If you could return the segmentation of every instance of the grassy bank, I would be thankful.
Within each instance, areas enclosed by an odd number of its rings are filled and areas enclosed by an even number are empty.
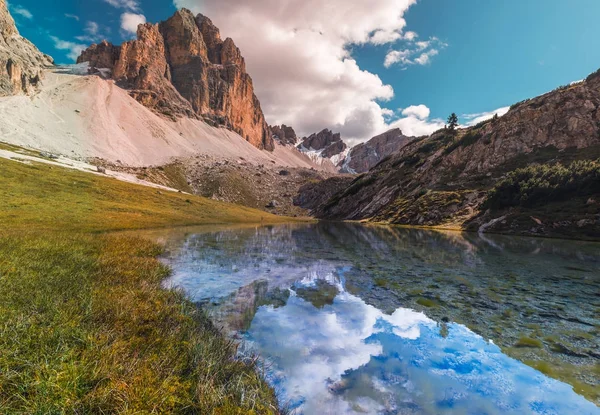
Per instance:
[[[161,289],[160,284],[169,272],[156,258],[161,248],[140,238],[104,233],[113,230],[193,224],[243,222],[277,222],[285,220],[262,212],[182,194],[138,186],[95,175],[44,165],[29,165],[0,160],[0,327],[0,414],[112,413],[273,413],[277,411],[274,393],[256,373],[252,365],[234,360],[235,347],[214,328],[203,313],[179,294]]]

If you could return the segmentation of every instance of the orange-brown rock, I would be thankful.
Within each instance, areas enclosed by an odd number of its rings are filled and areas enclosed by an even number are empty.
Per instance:
[[[43,69],[53,64],[52,58],[42,53],[30,42],[19,34],[14,21],[8,10],[7,5],[5,0],[0,0],[0,96],[5,96],[19,94],[23,93],[27,94],[33,92],[38,85],[43,75]]]
[[[269,150],[274,148],[273,140],[254,90],[251,77],[246,73],[245,61],[232,39],[228,38],[223,41],[218,30],[207,17],[201,15],[195,16],[188,10],[182,9],[167,20],[156,25],[146,24],[138,26],[137,40],[127,42],[120,46],[115,46],[105,42],[98,45],[93,45],[81,54],[77,63],[89,62],[91,67],[98,69],[107,68],[112,71],[112,78],[129,90],[132,96],[147,107],[170,117],[192,117],[201,118],[214,125],[220,125],[235,131],[256,147]]]

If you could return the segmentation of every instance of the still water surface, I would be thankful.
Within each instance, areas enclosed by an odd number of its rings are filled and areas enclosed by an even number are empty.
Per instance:
[[[183,289],[193,300],[205,306],[216,323],[242,342],[240,354],[260,354],[267,379],[278,392],[282,404],[300,414],[600,414],[597,397],[600,392],[600,245],[592,243],[470,235],[342,224],[314,224],[247,228],[181,230],[154,236],[167,245],[165,259],[174,271],[166,285]]]

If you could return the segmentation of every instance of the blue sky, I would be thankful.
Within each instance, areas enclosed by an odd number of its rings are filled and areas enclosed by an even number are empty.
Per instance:
[[[453,111],[460,115],[487,113],[584,77],[600,67],[600,0],[510,0],[496,1],[474,0],[418,0],[376,0],[350,1],[344,0],[253,0],[102,0],[41,2],[37,0],[10,0],[10,6],[21,33],[60,63],[67,63],[86,45],[106,38],[116,44],[133,37],[131,30],[143,19],[154,22],[166,19],[181,5],[210,16],[223,32],[236,40],[247,60],[250,73],[269,122],[291,124],[302,134],[327,127],[339,130],[346,138],[361,141],[384,129],[396,126],[416,135],[438,128],[440,121]],[[281,39],[273,41],[273,33],[281,33]],[[461,119],[465,124],[476,115]],[[378,41],[373,34],[378,31],[382,37]],[[393,20],[385,16],[397,12]]]

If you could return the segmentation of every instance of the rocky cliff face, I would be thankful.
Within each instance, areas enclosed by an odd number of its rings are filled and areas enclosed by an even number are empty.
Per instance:
[[[319,218],[336,219],[368,219],[388,223],[462,228],[468,223],[477,223],[488,230],[510,229],[518,233],[535,233],[530,229],[545,229],[538,234],[568,235],[566,228],[575,227],[577,223],[586,223],[597,228],[600,235],[600,196],[580,201],[581,208],[571,209],[569,217],[559,215],[560,208],[552,209],[548,207],[517,216],[516,210],[509,212],[482,212],[481,207],[489,189],[508,173],[534,163],[547,164],[561,163],[568,164],[575,160],[595,159],[600,157],[600,72],[592,75],[584,82],[560,88],[548,94],[514,105],[506,115],[454,133],[443,129],[430,136],[411,140],[392,156],[384,160],[371,171],[356,178],[352,183],[345,185],[327,201],[313,211]],[[495,219],[500,219],[494,226],[488,225]],[[323,183],[329,190],[332,185]]]
[[[43,76],[43,69],[53,65],[52,58],[42,53],[30,42],[21,36],[16,28],[15,23],[8,10],[6,0],[0,0],[0,96],[6,96],[24,93],[28,94],[34,91]]]
[[[344,153],[348,146],[342,141],[340,133],[333,133],[330,129],[325,129],[320,132],[316,133],[304,138],[298,148],[305,153],[313,153],[324,159],[330,159],[334,165],[338,164],[344,156]]]
[[[169,117],[194,117],[201,118],[214,125],[224,126],[236,132],[256,147],[273,151],[274,143],[258,100],[254,93],[252,80],[246,72],[244,59],[231,38],[222,40],[219,31],[208,18],[202,15],[195,16],[188,10],[182,9],[167,20],[158,24],[145,24],[138,27],[137,40],[129,41],[118,47],[107,42],[92,46],[83,52],[78,59],[78,63],[89,62],[92,68],[107,68],[111,70],[113,79],[129,90],[132,96],[146,106]]]
[[[374,137],[368,141],[357,145],[350,150],[340,170],[345,173],[363,173],[368,171],[386,157],[390,156],[398,151],[410,142],[412,138],[403,135],[401,130],[396,128]]]
[[[269,126],[274,139],[278,140],[281,144],[286,145],[291,145],[295,146],[297,144],[298,138],[293,128],[284,124],[280,126]]]

